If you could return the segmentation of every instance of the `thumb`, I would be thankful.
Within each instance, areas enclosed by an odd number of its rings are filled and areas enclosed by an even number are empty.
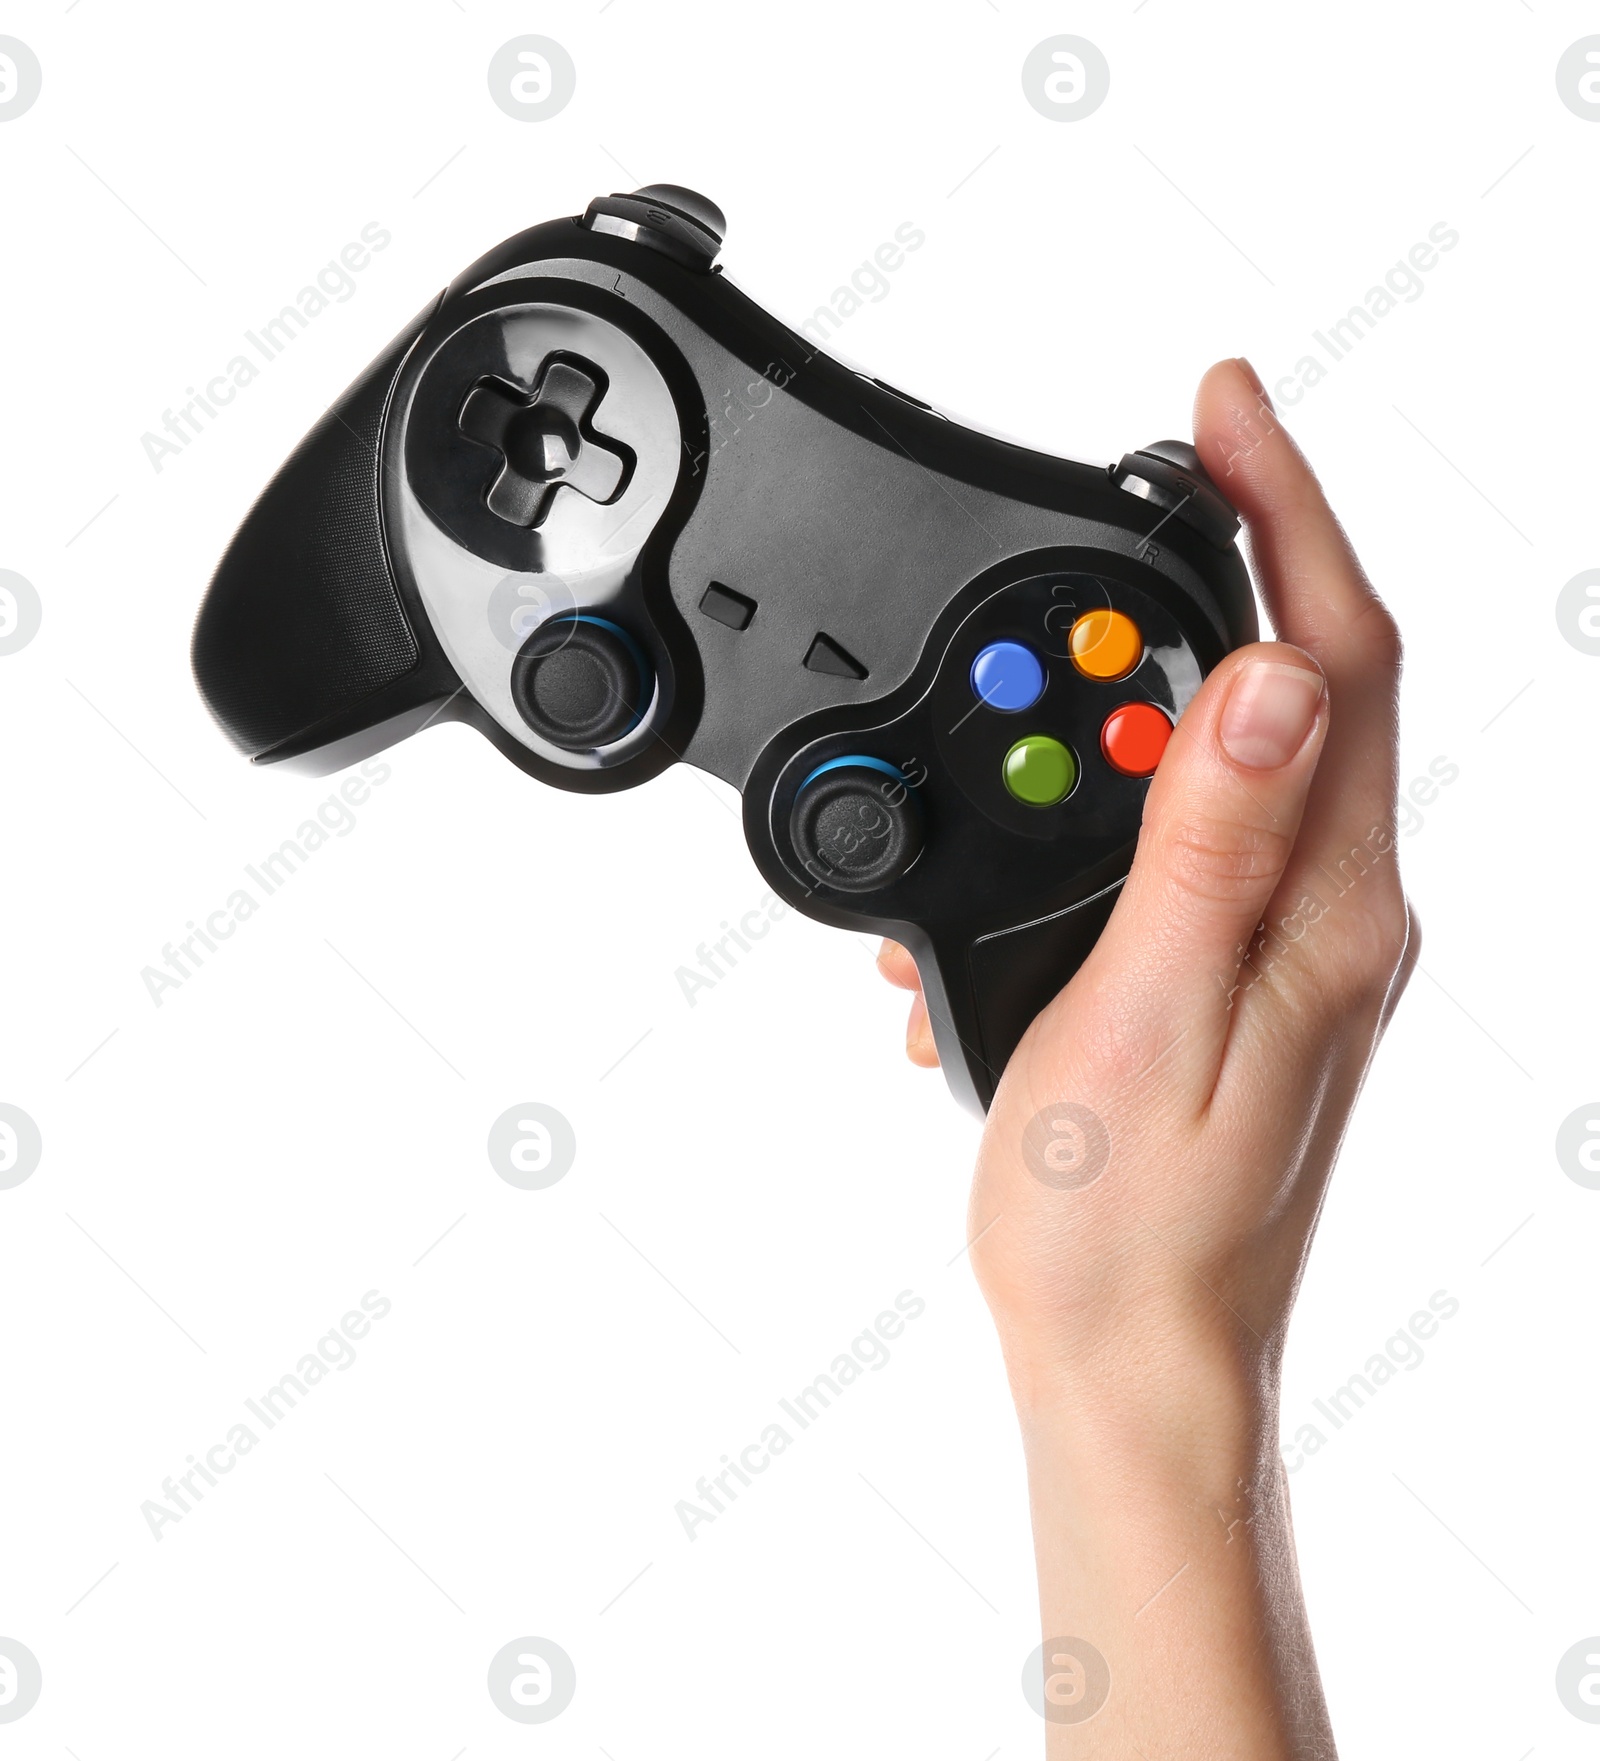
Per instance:
[[[1232,990],[1244,955],[1289,861],[1326,731],[1327,697],[1323,675],[1306,652],[1286,644],[1258,643],[1234,652],[1214,671],[1183,715],[1152,782],[1130,877],[1092,961],[1101,979],[1115,978],[1119,1009],[1136,1011],[1150,1036],[1189,1039],[1197,1052],[1214,1058],[1226,1033],[1226,1012],[1214,1006]]]

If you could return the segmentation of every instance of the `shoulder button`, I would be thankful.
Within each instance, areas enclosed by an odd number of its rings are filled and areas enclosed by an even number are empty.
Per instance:
[[[726,220],[720,208],[708,198],[680,186],[653,183],[630,194],[617,193],[592,200],[581,223],[589,229],[638,242],[696,271],[709,271],[722,246],[726,232]]]
[[[1232,543],[1240,529],[1239,517],[1208,476],[1193,445],[1181,441],[1161,440],[1126,456],[1110,471],[1114,482],[1191,526],[1220,549]]]

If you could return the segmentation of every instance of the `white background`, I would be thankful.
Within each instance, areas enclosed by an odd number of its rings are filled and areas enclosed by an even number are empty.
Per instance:
[[[1598,1093],[1591,914],[1600,663],[1563,640],[1554,612],[1561,584],[1596,565],[1593,330],[1599,131],[1557,101],[1555,62],[1597,15],[1557,0],[1383,8],[947,0],[824,8],[416,0],[241,7],[15,3],[0,20],[43,64],[40,102],[0,130],[3,333],[0,559],[42,597],[42,634],[0,665],[7,922],[0,1092],[43,1130],[39,1171],[0,1198],[0,1331],[5,1341],[0,1627],[41,1659],[44,1696],[2,1739],[16,1756],[374,1754],[398,1757],[917,1753],[963,1761],[1038,1753],[1018,1674],[1038,1636],[1020,1450],[990,1324],[960,1254],[974,1127],[898,1049],[903,1011],[859,941],[791,916],[691,1011],[673,974],[763,894],[725,791],[681,770],[627,795],[593,800],[540,788],[463,727],[440,727],[388,754],[392,778],[199,972],[155,1007],[140,976],[337,786],[248,769],[211,724],[188,678],[188,630],[211,569],[254,494],[323,408],[445,281],[503,235],[644,181],[702,187],[729,213],[728,274],[780,316],[802,321],[908,220],[928,241],[840,333],[840,351],[942,406],[1052,450],[1098,460],[1186,428],[1193,382],[1212,358],[1247,352],[1273,384],[1441,220],[1461,244],[1284,418],[1303,440],[1408,639],[1402,775],[1458,767],[1402,850],[1428,943],[1349,1136],[1292,1334],[1284,1412],[1290,1435],[1440,1289],[1460,1311],[1292,1480],[1317,1650],[1348,1755],[1591,1756],[1598,1735],[1557,1702],[1556,1661],[1600,1625],[1594,1361],[1600,1202],[1557,1165],[1557,1126]],[[906,1289],[927,1313],[734,1507],[688,1541],[673,1510]],[[393,243],[181,456],[155,472],[140,440],[373,220]],[[393,1312],[204,1502],[154,1540],[140,1509],[373,1288]],[[504,1720],[484,1689],[489,1657],[528,1633],[559,1641],[578,1669],[571,1709],[535,1731]],[[490,103],[484,70],[503,41],[530,30],[558,38],[578,67],[576,98],[552,120],[519,124]],[[1109,101],[1077,124],[1036,115],[1019,84],[1026,52],[1063,30],[1093,39],[1113,70]],[[577,1166],[548,1192],[516,1192],[487,1163],[489,1124],[534,1099],[572,1119]]]

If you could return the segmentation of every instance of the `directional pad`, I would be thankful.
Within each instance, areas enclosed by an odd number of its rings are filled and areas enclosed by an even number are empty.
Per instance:
[[[569,357],[556,356],[547,361],[533,395],[500,378],[484,378],[473,387],[461,407],[457,425],[465,436],[500,453],[502,466],[486,497],[488,509],[501,519],[520,528],[538,528],[547,516],[557,491],[564,486],[601,505],[617,499],[631,474],[635,458],[620,442],[599,437],[590,421],[605,392],[605,377],[599,370]]]

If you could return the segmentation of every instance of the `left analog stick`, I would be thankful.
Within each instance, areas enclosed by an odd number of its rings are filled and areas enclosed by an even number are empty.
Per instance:
[[[563,751],[583,752],[613,744],[636,726],[649,699],[650,667],[637,643],[619,625],[587,613],[547,620],[527,639],[514,660],[510,687],[517,708],[533,731]]]

